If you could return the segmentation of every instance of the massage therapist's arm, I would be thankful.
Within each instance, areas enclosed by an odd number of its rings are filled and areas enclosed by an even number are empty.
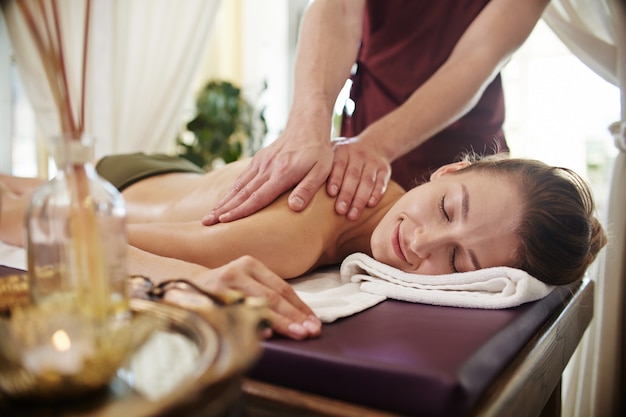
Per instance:
[[[142,275],[148,277],[156,284],[166,279],[179,278],[187,278],[207,291],[215,293],[221,293],[231,290],[238,290],[249,296],[261,297],[266,300],[269,308],[269,319],[273,330],[288,337],[299,340],[309,337],[319,336],[321,329],[320,323],[310,308],[300,300],[291,287],[282,278],[275,274],[257,260],[249,256],[245,256],[214,269],[208,269],[199,265],[171,258],[162,257],[133,247],[129,247],[129,271],[131,275]]]
[[[269,204],[281,194],[294,187],[290,192],[289,205],[294,211],[300,211],[307,207],[316,192],[325,182],[332,168],[333,156],[333,147],[330,140],[332,113],[338,93],[344,85],[356,60],[361,38],[362,20],[365,4],[365,0],[317,0],[310,3],[303,17],[295,65],[293,102],[284,131],[272,144],[256,153],[249,165],[233,183],[228,194],[203,221],[208,225],[220,222],[229,222],[254,213]],[[380,183],[380,194],[383,187]]]

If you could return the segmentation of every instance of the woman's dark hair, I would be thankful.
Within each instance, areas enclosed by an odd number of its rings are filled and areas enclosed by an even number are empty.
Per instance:
[[[516,254],[516,267],[521,269],[550,285],[565,285],[581,278],[600,250],[607,242],[607,237],[598,219],[594,216],[595,208],[593,199],[589,186],[580,176],[570,169],[550,166],[538,160],[508,158],[505,153],[479,158],[471,154],[464,159],[472,163],[458,173],[478,170],[508,176],[519,189],[522,202],[520,223],[516,232],[521,242]]]

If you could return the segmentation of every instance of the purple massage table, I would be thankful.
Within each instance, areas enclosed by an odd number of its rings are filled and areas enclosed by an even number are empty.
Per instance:
[[[507,310],[482,310],[442,307],[389,300],[358,314],[324,326],[321,338],[300,342],[279,338],[263,341],[264,353],[244,382],[246,416],[392,416],[397,415],[433,417],[493,416],[560,416],[560,377],[593,315],[593,282],[587,279],[569,286],[557,288],[544,299]]]
[[[299,342],[277,337],[263,342],[263,353],[242,384],[244,412],[236,417],[306,416],[384,417],[397,416],[435,417],[494,416],[559,416],[561,407],[560,386],[561,375],[593,315],[593,281],[586,279],[569,286],[558,288],[542,300],[505,310],[483,310],[440,307],[389,300],[353,316],[325,325],[321,338]],[[0,265],[0,276],[20,272]]]

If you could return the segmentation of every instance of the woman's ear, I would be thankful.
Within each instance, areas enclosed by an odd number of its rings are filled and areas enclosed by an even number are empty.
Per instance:
[[[468,161],[460,161],[442,166],[430,175],[430,180],[437,179],[443,175],[461,170],[472,164]]]

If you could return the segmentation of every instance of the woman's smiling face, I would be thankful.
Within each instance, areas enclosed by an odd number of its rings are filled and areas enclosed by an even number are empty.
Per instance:
[[[371,243],[372,255],[377,260],[407,272],[431,275],[470,271],[495,266],[514,266],[515,254],[519,244],[519,239],[514,232],[519,224],[521,201],[516,188],[507,178],[482,171],[451,173],[463,167],[465,162],[444,166],[431,177],[431,181],[409,191],[387,212],[372,234]]]

